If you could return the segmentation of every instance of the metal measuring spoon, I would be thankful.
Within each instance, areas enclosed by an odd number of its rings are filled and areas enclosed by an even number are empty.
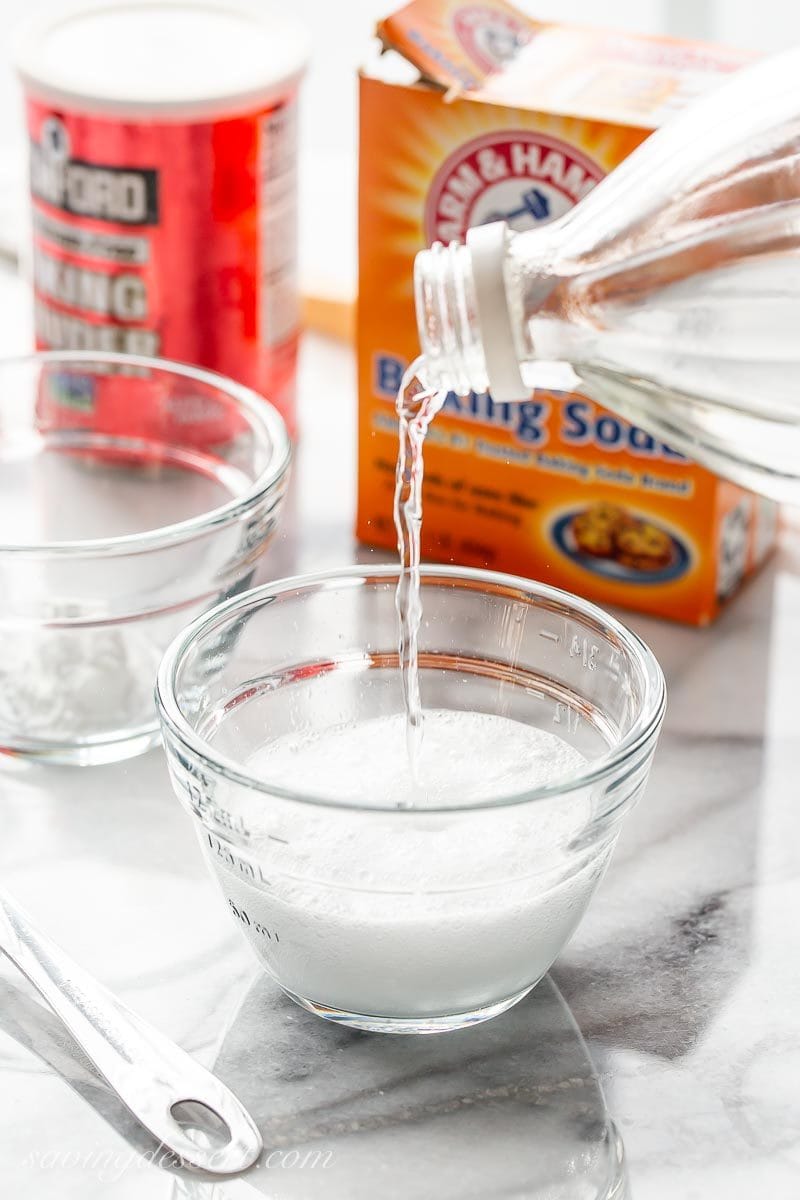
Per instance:
[[[43,934],[4,889],[0,888],[0,949],[19,968],[46,1001],[129,1110],[148,1131],[187,1166],[220,1175],[239,1173],[254,1163],[263,1148],[260,1134],[252,1119],[231,1091],[173,1042],[136,1015]]]

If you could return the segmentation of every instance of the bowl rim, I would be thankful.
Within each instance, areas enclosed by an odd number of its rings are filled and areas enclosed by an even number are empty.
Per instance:
[[[393,813],[410,815],[475,812],[548,799],[599,783],[632,762],[631,771],[638,765],[639,757],[657,737],[666,709],[666,685],[663,672],[652,651],[641,638],[601,607],[564,590],[518,576],[476,568],[425,563],[420,569],[422,583],[435,584],[437,580],[484,589],[491,588],[520,593],[522,599],[543,599],[551,605],[565,606],[602,624],[613,633],[638,666],[644,688],[640,710],[627,733],[609,751],[588,764],[586,770],[555,783],[515,792],[480,803],[414,807],[399,809],[325,797],[323,793],[300,792],[269,783],[265,778],[252,775],[237,761],[219,753],[193,729],[183,713],[175,691],[175,679],[186,654],[201,636],[249,611],[288,597],[342,587],[372,586],[398,580],[399,565],[353,566],[294,576],[258,586],[211,609],[188,625],[171,643],[161,660],[156,679],[156,706],[168,749],[168,733],[208,768],[235,783],[268,796],[330,809],[356,810],[377,814]],[[603,818],[617,807],[616,803],[599,815]],[[624,795],[617,800],[622,804],[628,796]]]
[[[0,542],[0,556],[54,557],[67,556],[99,557],[121,553],[140,553],[177,544],[234,522],[280,485],[288,473],[292,456],[292,445],[285,422],[272,403],[253,390],[216,371],[164,358],[111,352],[49,350],[0,358],[0,379],[5,370],[51,365],[103,364],[142,368],[195,381],[223,392],[246,414],[251,428],[264,445],[270,444],[272,452],[265,467],[241,494],[223,504],[198,515],[149,530],[100,538],[31,542]]]

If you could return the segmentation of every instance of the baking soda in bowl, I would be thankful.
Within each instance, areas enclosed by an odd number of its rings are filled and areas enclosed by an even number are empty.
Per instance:
[[[286,734],[248,759],[247,770],[256,778],[301,795],[324,791],[327,802],[299,837],[289,821],[276,820],[260,847],[250,853],[205,829],[199,834],[229,905],[262,963],[287,991],[311,1007],[376,1017],[376,1027],[400,1013],[397,1030],[413,1032],[462,1023],[453,1015],[504,1008],[541,979],[577,925],[605,865],[607,853],[595,846],[589,856],[576,855],[575,843],[591,818],[588,796],[578,791],[527,804],[502,805],[502,797],[549,785],[565,785],[586,766],[585,756],[556,735],[495,714],[436,710],[426,711],[425,738],[416,782],[409,773],[402,714],[379,717],[321,731]]]
[[[553,784],[560,784],[582,771],[587,759],[580,752],[553,733],[490,713],[433,709],[425,712],[425,738],[421,747],[416,779],[410,771],[400,715],[374,718],[317,732],[284,735],[251,758],[247,765],[254,776],[293,792],[314,795],[323,780],[327,802],[393,809],[412,807],[424,809],[476,805]]]
[[[76,4],[30,24],[18,37],[16,60],[25,91],[30,157],[36,345],[40,348],[102,350],[165,357],[212,368],[268,397],[293,429],[298,320],[296,249],[296,96],[306,57],[305,40],[293,24],[264,6],[231,0],[223,6],[195,0],[156,0],[152,3]],[[127,431],[111,375],[88,380],[82,394],[61,397],[62,418],[114,434]],[[199,397],[191,426],[198,442],[220,441],[228,430]]]

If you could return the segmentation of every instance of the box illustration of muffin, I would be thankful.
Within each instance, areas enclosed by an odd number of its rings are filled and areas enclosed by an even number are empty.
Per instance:
[[[666,531],[652,523],[636,516],[618,505],[601,501],[590,505],[574,516],[571,525],[571,532],[579,552],[597,558],[612,560],[635,571],[657,571],[669,566],[674,559],[674,540]]]

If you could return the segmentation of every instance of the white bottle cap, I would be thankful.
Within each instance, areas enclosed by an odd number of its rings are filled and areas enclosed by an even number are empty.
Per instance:
[[[125,117],[176,120],[183,118],[201,120],[246,113],[280,100],[296,87],[309,55],[306,38],[300,27],[267,4],[245,0],[82,0],[32,20],[16,35],[16,68],[29,94],[45,102],[72,110]]]
[[[478,317],[480,327],[489,388],[493,398],[497,402],[518,401],[529,395],[531,389],[526,386],[521,376],[506,293],[504,268],[509,230],[506,222],[500,221],[469,228],[466,241],[470,254]]]

